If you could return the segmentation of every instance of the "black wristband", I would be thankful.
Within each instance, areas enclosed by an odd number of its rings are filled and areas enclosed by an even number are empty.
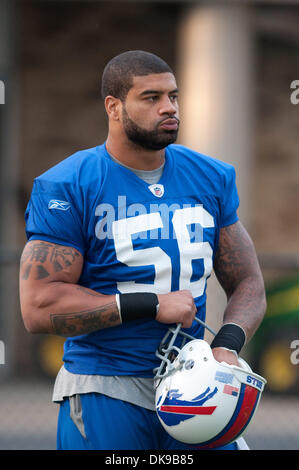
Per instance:
[[[239,326],[235,324],[231,323],[227,323],[222,326],[214,338],[211,344],[211,348],[222,347],[235,351],[239,353],[243,346],[246,340],[246,336],[244,330]]]
[[[155,319],[157,312],[159,304],[157,295],[153,293],[143,292],[145,293],[135,293],[119,294],[118,298],[119,300],[119,306],[120,316],[123,323],[129,321],[143,319]]]

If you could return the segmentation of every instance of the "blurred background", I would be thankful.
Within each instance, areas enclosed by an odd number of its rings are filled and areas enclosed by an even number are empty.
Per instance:
[[[115,55],[129,49],[144,49],[162,56],[175,70],[180,90],[181,126],[179,142],[197,150],[233,164],[237,172],[237,182],[241,200],[239,215],[254,241],[267,287],[268,307],[264,322],[244,353],[252,368],[269,380],[258,411],[245,436],[251,449],[299,450],[299,96],[296,92],[296,79],[299,87],[299,1],[273,1],[112,1],[86,1],[0,0],[0,320],[0,449],[55,449],[58,406],[50,401],[56,373],[61,364],[62,340],[56,336],[30,335],[25,331],[21,318],[18,297],[18,267],[20,254],[25,243],[24,214],[34,178],[75,151],[103,143],[108,128],[99,92],[101,73],[107,61]],[[209,281],[208,323],[216,328],[220,324],[225,298],[213,275]]]

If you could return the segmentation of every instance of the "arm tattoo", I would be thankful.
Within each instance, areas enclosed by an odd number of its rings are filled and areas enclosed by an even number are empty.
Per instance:
[[[251,241],[247,233],[243,228],[241,224],[237,223],[230,226],[222,228],[221,232],[218,250],[215,257],[214,266],[215,272],[220,283],[228,295],[230,295],[238,284],[243,278],[247,276],[250,271],[256,272],[256,258],[254,249]]]
[[[32,266],[32,264],[27,264],[25,267],[25,269],[23,273],[22,278],[24,280],[28,280],[29,276]]]
[[[49,262],[52,266],[55,273],[62,271],[65,268],[71,267],[79,255],[75,248],[55,245],[42,241],[36,241],[31,243],[27,244],[21,258],[21,266],[24,266],[24,271],[22,275],[22,280],[28,280],[31,271],[32,263],[39,263],[35,265],[37,268],[35,271],[37,280],[42,279],[49,276],[50,274],[44,266],[45,261]]]
[[[227,322],[231,321],[243,326],[247,333],[248,338],[253,334],[262,319],[265,312],[266,305],[264,287],[264,283],[253,244],[247,232],[243,227],[241,223],[237,223],[221,229],[219,248],[215,256],[214,267],[215,273],[228,298],[228,303],[224,315],[224,321]]]
[[[109,299],[103,300],[103,294],[76,284],[79,271],[82,266],[81,254],[74,248],[55,244],[48,242],[37,240],[28,243],[23,252],[21,260],[21,271],[20,275],[22,280],[36,281],[45,279],[41,286],[45,293],[42,297],[42,301],[38,303],[37,310],[46,313],[39,316],[37,320],[38,326],[40,332],[65,336],[76,336],[90,333],[101,329],[121,325],[121,320],[116,302]],[[105,305],[90,306],[90,302],[95,303],[89,296],[102,298],[98,303],[109,302]],[[49,313],[56,304],[56,313]],[[38,283],[33,282],[34,289],[39,288]],[[64,286],[69,283],[71,284],[70,290]],[[60,286],[56,292],[56,280]],[[64,296],[68,296],[69,300],[64,301]],[[64,309],[71,311],[70,313],[64,313]],[[84,309],[77,312],[71,309]],[[51,284],[51,291],[47,289]],[[29,292],[33,288],[29,286]],[[76,301],[78,297],[79,307]]]
[[[83,287],[78,285],[77,290],[90,296],[97,297],[101,297],[104,295],[100,293],[99,293],[88,288]]]
[[[97,309],[87,310],[73,313],[61,314],[51,314],[50,317],[54,334],[65,336],[74,336],[91,333],[92,332],[101,329],[119,325],[120,323],[120,318],[116,303],[110,303]]]

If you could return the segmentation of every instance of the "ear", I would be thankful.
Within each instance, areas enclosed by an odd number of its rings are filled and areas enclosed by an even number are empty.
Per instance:
[[[107,96],[105,99],[105,103],[104,101],[106,111],[109,118],[115,121],[119,121],[120,120],[122,105],[120,99],[116,98],[112,96]]]

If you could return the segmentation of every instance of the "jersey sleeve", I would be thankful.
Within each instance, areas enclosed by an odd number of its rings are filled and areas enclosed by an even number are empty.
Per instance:
[[[239,219],[237,212],[239,205],[239,199],[238,192],[236,184],[236,176],[234,167],[229,166],[228,170],[225,174],[224,181],[224,188],[222,197],[221,210],[221,217],[220,226],[223,227],[230,225],[238,221]]]
[[[74,195],[74,185],[60,183],[44,180],[40,180],[37,178],[34,182],[30,199],[25,213],[26,233],[28,241],[36,239],[42,240],[62,245],[74,247],[83,254],[85,249],[84,237],[82,227],[83,225],[81,212],[78,203],[79,198]]]

